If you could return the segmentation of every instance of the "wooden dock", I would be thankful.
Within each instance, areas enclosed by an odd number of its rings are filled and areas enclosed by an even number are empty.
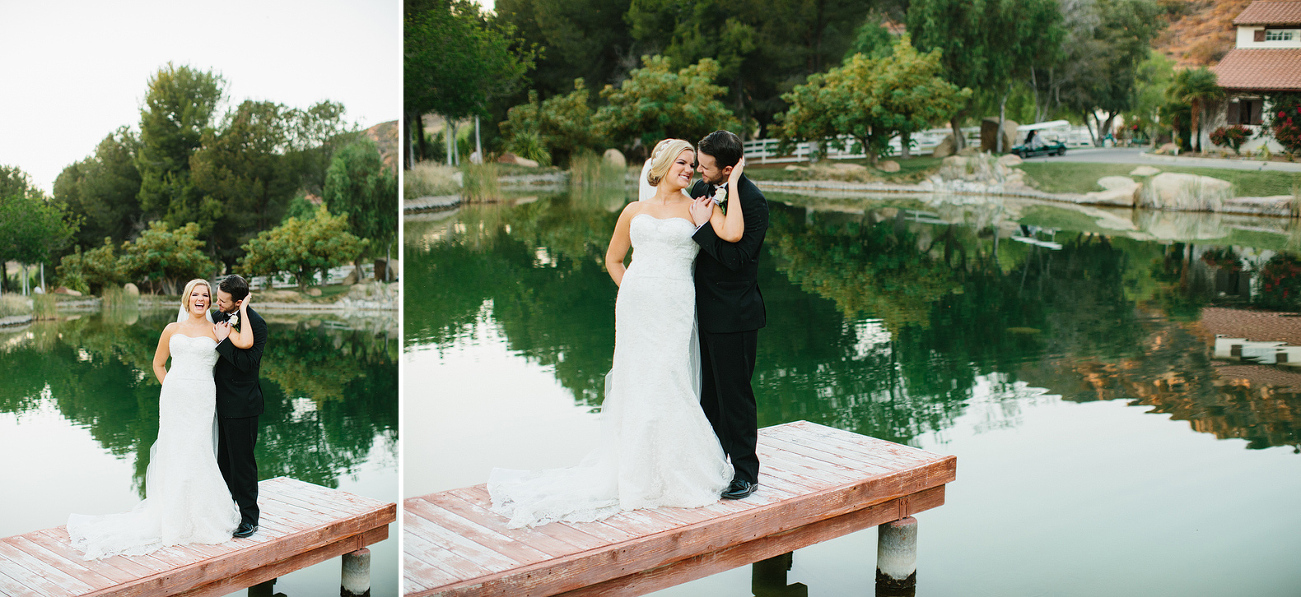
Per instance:
[[[526,529],[507,529],[505,518],[488,510],[491,501],[483,484],[409,499],[404,502],[404,591],[409,597],[448,596],[640,595],[772,557],[855,531],[895,521],[943,504],[945,484],[955,479],[957,459],[800,420],[759,430],[760,488],[751,497],[695,509],[665,508],[625,512],[601,521],[586,523],[554,523]]]
[[[288,573],[362,548],[388,538],[388,525],[396,520],[396,505],[279,476],[259,483],[260,529],[251,537],[210,545],[171,546],[143,556],[117,556],[88,562],[70,543],[65,526],[0,539],[0,596],[145,596],[184,595],[188,597],[225,595],[270,580]]]

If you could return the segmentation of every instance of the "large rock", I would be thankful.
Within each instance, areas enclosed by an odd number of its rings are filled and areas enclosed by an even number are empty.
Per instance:
[[[622,169],[627,167],[627,161],[624,155],[618,149],[610,148],[605,151],[603,155],[603,161],[607,164]]]
[[[70,296],[82,296],[81,292],[61,286],[54,291],[55,294],[62,294]]]
[[[955,151],[955,144],[953,135],[949,134],[933,149],[932,156],[936,158],[944,158],[953,155]]]
[[[1137,203],[1142,185],[1128,177],[1116,176],[1109,176],[1099,179],[1098,183],[1104,190],[1085,194],[1088,203],[1133,207]]]
[[[988,154],[977,153],[973,155],[948,156],[942,161],[939,174],[942,180],[947,181],[961,180],[967,182],[975,182],[987,184],[996,184],[1006,182],[1013,173],[1013,170],[1002,164],[999,160]]]
[[[497,163],[515,164],[523,166],[535,168],[538,167],[538,162],[518,156],[510,152],[505,152],[497,159]]]
[[[877,169],[889,173],[899,172],[901,168],[898,162],[891,160],[887,160],[877,164]]]
[[[1130,172],[1130,176],[1151,176],[1160,173],[1159,169],[1149,166],[1139,166]]]
[[[981,151],[988,152],[996,152],[997,134],[999,127],[998,118],[985,118],[981,125]],[[1003,139],[1002,152],[1008,152],[1016,144],[1019,124],[1011,120],[1004,120],[1002,129]]]
[[[1010,168],[1021,165],[1024,161],[1021,157],[1015,154],[1009,154],[1001,155],[998,159],[998,162]]]
[[[1232,197],[1232,184],[1227,181],[1200,175],[1165,172],[1152,177],[1142,189],[1139,206],[1159,209],[1197,211],[1217,211],[1224,201]]]
[[[1154,153],[1158,155],[1177,155],[1179,151],[1179,146],[1173,143],[1166,143],[1157,148]]]
[[[128,296],[139,296],[140,294],[138,287],[133,283],[126,283],[123,287],[124,293]]]

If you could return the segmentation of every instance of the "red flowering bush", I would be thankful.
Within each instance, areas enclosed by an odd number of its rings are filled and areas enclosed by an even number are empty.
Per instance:
[[[1251,130],[1241,125],[1227,126],[1229,127],[1222,126],[1214,130],[1210,135],[1211,142],[1220,147],[1229,146],[1236,154],[1240,154],[1239,149],[1246,140],[1250,138],[1252,134]]]
[[[1268,97],[1271,109],[1271,120],[1270,124],[1274,138],[1292,155],[1301,153],[1301,93],[1277,93]]]
[[[1288,254],[1280,253],[1271,258],[1260,270],[1257,279],[1258,284],[1254,301],[1263,307],[1280,310],[1295,311],[1301,308],[1301,260]]]

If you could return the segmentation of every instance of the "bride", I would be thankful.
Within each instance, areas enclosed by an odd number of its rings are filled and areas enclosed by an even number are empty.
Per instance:
[[[692,201],[683,191],[693,179],[695,156],[691,144],[680,139],[666,139],[657,144],[642,176],[654,191],[625,207],[617,222],[605,259],[609,273],[619,289],[616,301],[616,339],[612,370],[607,376],[598,444],[576,467],[538,471],[494,469],[487,483],[495,511],[510,518],[510,527],[532,526],[555,521],[593,521],[625,510],[659,507],[699,507],[714,503],[733,478],[733,471],[700,406],[700,366],[695,314],[694,261],[700,247],[691,239],[697,229],[689,214]],[[710,223],[721,236],[739,226],[740,209],[731,209],[726,216],[716,208]],[[632,264],[625,268],[624,261],[630,247],[636,250]]]
[[[71,514],[67,526],[73,547],[83,551],[87,560],[120,554],[141,555],[169,545],[196,543],[220,543],[230,540],[241,518],[217,465],[215,453],[216,435],[214,365],[218,357],[217,343],[208,309],[212,301],[212,289],[206,280],[190,280],[182,294],[179,321],[168,324],[162,333],[153,361],[153,371],[161,383],[158,438],[151,448],[146,475],[146,498],[129,512],[94,516]],[[230,335],[231,341],[242,348],[252,344],[252,326],[243,326],[244,330]],[[169,357],[173,360],[170,371],[165,366]]]

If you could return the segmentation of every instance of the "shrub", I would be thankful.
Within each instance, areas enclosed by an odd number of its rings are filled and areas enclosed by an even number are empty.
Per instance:
[[[1301,152],[1301,93],[1278,93],[1268,97],[1270,109],[1270,125],[1274,137],[1292,156]]]
[[[1222,126],[1214,130],[1210,135],[1210,140],[1216,145],[1222,147],[1230,147],[1235,153],[1240,155],[1240,149],[1243,143],[1252,136],[1252,131],[1241,125],[1234,125],[1232,126]]]
[[[115,254],[111,238],[105,238],[105,244],[97,248],[83,252],[78,249],[72,254],[64,256],[56,269],[56,273],[63,286],[85,293],[99,294],[105,286],[116,285],[126,282],[119,259]]]

